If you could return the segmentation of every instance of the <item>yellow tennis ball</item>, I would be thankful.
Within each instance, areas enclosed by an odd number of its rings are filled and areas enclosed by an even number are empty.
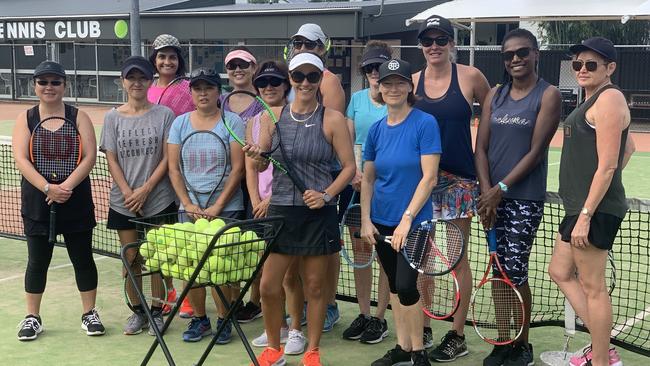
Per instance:
[[[194,231],[198,232],[202,232],[204,230],[208,227],[209,227],[209,222],[207,219],[203,218],[199,218],[194,224]]]
[[[216,285],[222,285],[228,282],[228,277],[226,273],[222,273],[212,272],[210,278],[211,282]]]

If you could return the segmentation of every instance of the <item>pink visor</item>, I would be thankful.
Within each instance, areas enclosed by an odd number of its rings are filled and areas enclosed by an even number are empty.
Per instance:
[[[225,64],[228,64],[231,60],[235,59],[239,59],[256,64],[257,64],[257,62],[254,56],[248,52],[243,50],[235,50],[228,53],[224,61]]]

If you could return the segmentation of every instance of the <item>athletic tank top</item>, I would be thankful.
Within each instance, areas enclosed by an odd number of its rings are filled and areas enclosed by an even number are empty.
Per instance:
[[[601,93],[610,88],[619,88],[614,85],[608,85],[602,88],[571,113],[564,122],[563,132],[564,136],[559,175],[559,192],[567,215],[578,215],[583,207],[589,192],[595,171],[598,165],[598,158],[596,146],[596,129],[588,123],[585,116],[587,111],[597,100]],[[629,129],[629,125],[620,135],[620,147],[618,157],[618,165],[615,171],[608,189],[597,208],[592,211],[610,214],[623,219],[628,208],[625,198],[625,192],[622,180],[622,162]]]
[[[425,78],[426,66],[420,74],[418,85],[415,94],[421,98],[415,103],[415,107],[434,116],[438,122],[441,134],[442,152],[439,168],[444,171],[470,179],[476,179],[470,124],[472,113],[472,109],[462,93],[458,80],[456,64],[452,62],[451,81],[447,91],[442,97],[434,99],[427,97],[425,90]]]
[[[87,230],[95,226],[94,207],[91,191],[91,185],[89,177],[85,177],[73,190],[71,197],[64,203],[57,205],[57,232],[65,232],[66,225],[58,225],[59,222],[71,221],[75,221],[75,231],[82,231],[78,222],[84,222]],[[21,213],[23,217],[36,221],[45,222],[49,222],[49,205],[45,202],[46,197],[44,193],[39,189],[35,187],[23,177],[21,181]],[[38,105],[27,111],[27,117],[28,127],[31,132],[41,120]],[[78,109],[69,105],[65,105],[65,116],[76,124],[77,120]]]
[[[490,179],[493,185],[505,178],[530,150],[533,135],[544,92],[551,85],[540,77],[532,90],[524,97],[515,101],[510,95],[512,83],[509,83],[498,89],[492,100],[491,107],[489,143],[488,155]],[[526,176],[510,186],[504,197],[514,199],[541,201],[545,200],[548,162],[548,147],[544,152],[541,160]]]
[[[282,110],[279,120],[276,126],[277,132],[273,137],[272,146],[278,146],[277,133],[281,134],[282,145],[270,154],[284,166],[294,171],[297,176],[301,178],[307,189],[323,192],[332,182],[331,169],[331,163],[336,157],[333,147],[327,140],[323,132],[323,121],[325,108],[320,104],[312,117],[303,122],[297,122],[290,116],[290,105],[285,106]],[[279,169],[273,169],[271,204],[282,206],[305,206],[302,195],[287,175]],[[305,119],[310,114],[293,114],[298,119]],[[328,205],[333,205],[337,202],[333,199]],[[284,154],[289,161],[285,160],[281,149],[284,149]]]

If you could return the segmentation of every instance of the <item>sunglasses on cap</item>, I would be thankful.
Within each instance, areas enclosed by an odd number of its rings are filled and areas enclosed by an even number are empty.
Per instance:
[[[362,67],[361,66],[361,70],[366,74],[369,74],[376,70],[378,71],[380,66],[381,66],[381,63],[374,63],[366,65]]]
[[[307,50],[313,50],[317,47],[318,47],[320,43],[318,41],[304,40],[297,39],[292,41],[292,44],[295,49],[302,49],[304,45]]]
[[[40,85],[41,86],[45,86],[50,85],[55,86],[59,86],[63,84],[63,80],[51,80],[51,81],[39,79],[40,80],[36,80],[36,84]]]
[[[238,66],[241,70],[247,69],[250,67],[251,63],[247,61],[236,59],[237,60],[233,60],[226,64],[226,69],[229,70],[233,71],[237,69]]]
[[[506,51],[501,53],[502,58],[503,60],[508,62],[513,60],[515,55],[520,59],[522,59],[528,57],[530,53],[531,49],[530,47],[524,47],[518,49],[514,51]]]
[[[201,68],[193,70],[190,76],[191,78],[200,77],[198,76],[216,77],[220,75],[213,69],[210,69]]]
[[[572,62],[572,67],[574,71],[578,72],[582,70],[583,66],[585,67],[588,72],[592,72],[596,70],[598,67],[599,63],[596,61],[590,60],[592,61],[574,60]],[[607,65],[607,63],[603,63],[602,65]]]
[[[283,80],[279,78],[275,77],[268,77],[264,78],[260,78],[255,80],[253,84],[256,88],[261,89],[268,87],[269,85],[273,87],[278,87],[283,84]]]
[[[314,71],[307,74],[305,74],[299,71],[295,71],[290,74],[292,80],[297,83],[302,83],[306,78],[309,83],[310,83],[314,84],[319,82],[321,78],[322,74],[319,72]]]
[[[422,37],[419,39],[420,43],[423,47],[431,47],[434,43],[438,46],[442,47],[446,46],[449,42],[450,41],[449,37],[443,36],[433,38],[431,37]]]

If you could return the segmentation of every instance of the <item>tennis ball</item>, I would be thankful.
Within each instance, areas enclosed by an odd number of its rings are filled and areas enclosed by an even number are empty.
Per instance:
[[[241,230],[239,227],[232,227],[221,234],[217,242],[219,244],[231,244],[240,242]]]
[[[224,259],[219,256],[214,255],[209,257],[207,262],[205,263],[204,268],[206,268],[210,271],[212,272],[216,272],[223,268],[225,264]]]
[[[145,242],[140,246],[139,251],[142,256],[146,258],[150,258],[151,257],[155,254],[156,248],[155,244],[150,242]]]
[[[157,258],[162,262],[173,264],[176,260],[176,255],[173,255],[175,254],[169,252],[168,249],[163,249],[165,250],[160,250],[156,252],[157,254]]]
[[[145,264],[149,271],[155,271],[160,269],[160,267],[161,261],[156,258],[150,258],[146,260]]]
[[[181,249],[177,257],[177,264],[179,264],[181,266],[189,266],[191,261],[192,261],[187,255],[187,250],[185,249]]]
[[[259,262],[260,257],[259,256],[257,253],[253,252],[248,252],[246,255],[246,262],[245,260],[246,265],[251,266],[256,266]]]
[[[240,269],[244,268],[246,264],[246,257],[242,254],[241,254],[238,253],[231,256],[233,263],[234,261],[235,268]]]
[[[177,264],[173,264],[171,265],[170,266],[170,271],[171,277],[176,278],[182,278],[182,272],[179,265]]]
[[[209,272],[206,268],[202,268],[199,273],[196,279],[196,282],[200,284],[210,283],[211,277],[210,270]]]
[[[117,20],[114,25],[114,32],[116,36],[117,37],[121,39],[125,38],[127,36],[128,32],[128,23],[124,20]]]
[[[219,218],[217,218],[211,221],[210,222],[209,226],[213,228],[219,229],[226,225],[225,221]]]
[[[194,271],[194,267],[187,267],[183,269],[183,277],[182,277],[185,281],[189,281],[189,280],[191,276]]]
[[[241,270],[242,273],[241,276],[241,280],[246,281],[252,277],[254,273],[255,269],[256,268],[251,267],[247,267]]]
[[[223,263],[222,267],[220,268],[219,269],[220,272],[230,272],[236,269],[235,264],[230,257],[222,257]]]
[[[165,224],[161,226],[162,234],[166,237],[173,237],[175,229],[174,230],[173,224]]]
[[[186,231],[191,232],[195,230],[195,224],[191,222],[183,222],[182,225],[181,229]]]
[[[161,263],[160,266],[161,273],[162,273],[164,277],[171,277],[171,266],[170,264],[165,262],[166,263]]]
[[[220,273],[214,272],[212,272],[210,278],[211,282],[217,285],[222,285],[228,282],[228,277],[226,273],[218,272]]]
[[[197,232],[201,232],[207,228],[208,226],[209,228],[209,222],[207,219],[203,218],[199,218],[194,224],[194,231]]]
[[[242,270],[234,270],[229,272],[228,281],[228,282],[235,283],[240,282],[242,278],[243,274]]]

